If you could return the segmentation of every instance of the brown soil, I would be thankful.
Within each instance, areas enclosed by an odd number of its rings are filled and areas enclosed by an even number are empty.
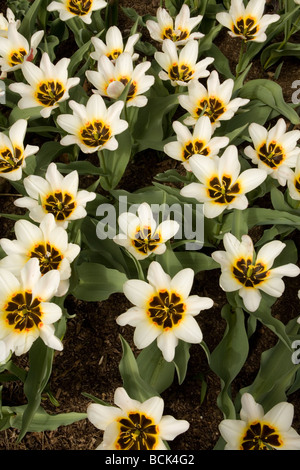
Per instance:
[[[60,404],[56,408],[46,397],[42,405],[48,413],[79,412],[85,413],[90,400],[84,397],[82,393],[88,393],[113,404],[114,389],[123,384],[118,369],[122,353],[119,336],[121,333],[132,346],[132,329],[128,327],[121,328],[116,325],[116,317],[128,308],[129,304],[124,295],[115,293],[106,301],[89,303],[77,300],[70,295],[67,299],[66,306],[70,315],[75,315],[68,321],[63,351],[55,354],[50,384],[51,392]],[[175,379],[174,384],[161,395],[165,400],[165,414],[170,414],[179,419],[187,419],[190,424],[189,430],[168,444],[175,450],[212,450],[219,437],[218,425],[222,418],[222,414],[215,403],[220,389],[220,381],[209,368],[206,357],[200,345],[193,345],[190,350],[191,355],[186,379],[180,387]],[[0,450],[93,450],[101,441],[102,434],[86,419],[77,423],[51,431],[27,433],[20,444],[15,443],[19,432],[13,428],[0,432]],[[226,296],[218,286],[219,270],[214,270],[196,277],[193,293],[210,297],[214,300],[213,308],[200,314],[197,318],[209,350],[212,352],[223,336],[225,325],[220,315],[221,308],[226,302]],[[154,153],[144,152],[128,168],[120,184],[122,188],[131,191],[150,184],[156,174],[177,165],[167,157],[163,160]],[[259,325],[250,343],[250,351],[246,364],[234,382],[234,394],[242,387],[252,384],[258,370],[261,353],[276,343],[276,336],[266,327]],[[285,294],[273,305],[274,314],[285,323],[299,314],[299,303],[295,294],[299,287],[299,281],[295,279],[288,279]],[[289,59],[283,69],[278,81],[283,88],[285,99],[291,101],[291,83],[300,76],[299,60]],[[25,403],[22,385],[19,381],[8,384],[4,384],[2,394],[3,405],[20,405]],[[159,0],[141,1],[126,0],[119,3],[123,6],[134,7],[140,14],[151,13],[155,15]],[[236,59],[236,51],[227,34],[221,34],[220,46],[227,57],[231,57],[233,66]],[[0,197],[0,209],[2,213],[16,213],[16,209],[12,202],[14,198],[5,195]],[[1,217],[0,237],[12,237],[13,221]],[[257,60],[251,71],[251,78],[266,77]],[[300,433],[300,414],[299,407],[295,406],[294,426]],[[5,183],[0,193],[15,193],[9,184]],[[294,405],[299,405],[299,394],[295,393],[289,398]],[[120,11],[120,25],[128,26],[128,20]],[[201,390],[206,382],[208,389],[201,403]],[[26,367],[27,359],[26,355],[20,358],[20,365]],[[294,241],[299,242],[299,237],[296,233]],[[1,2],[2,12],[6,2]],[[144,174],[141,182],[140,174]]]

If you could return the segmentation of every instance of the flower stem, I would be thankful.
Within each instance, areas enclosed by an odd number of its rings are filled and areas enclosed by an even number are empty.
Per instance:
[[[242,71],[242,64],[244,57],[245,52],[247,44],[245,40],[242,40],[242,42],[240,50],[239,59],[238,63],[236,67],[236,78],[238,78],[238,77]]]

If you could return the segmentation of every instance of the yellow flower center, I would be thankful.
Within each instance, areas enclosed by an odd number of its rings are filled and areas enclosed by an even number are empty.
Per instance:
[[[189,82],[192,78],[194,71],[189,65],[185,64],[180,64],[174,63],[169,69],[168,73],[170,78],[172,81],[176,81]]]
[[[135,97],[137,90],[137,85],[136,81],[132,81],[131,80],[130,77],[122,76],[117,80],[119,81],[126,87],[130,81],[131,81],[130,85],[128,90],[127,97],[127,101],[129,101]]]
[[[0,174],[3,173],[8,173],[17,169],[22,165],[24,159],[23,150],[17,147],[14,147],[14,153],[12,153],[11,149],[5,147],[1,149],[0,150]]]
[[[171,329],[178,326],[184,315],[186,307],[183,300],[179,294],[175,292],[169,292],[166,290],[160,290],[157,294],[152,297],[148,303],[147,310],[147,314],[151,320],[155,325],[167,330]]]
[[[209,148],[205,146],[205,141],[195,140],[192,142],[187,142],[184,147],[183,150],[182,156],[183,160],[187,161],[191,156],[196,154],[201,155],[208,156],[210,152]]]
[[[43,275],[49,271],[55,269],[59,269],[63,256],[57,248],[53,246],[48,242],[46,244],[42,242],[35,245],[29,253],[29,258],[37,258],[39,261],[40,270]]]
[[[119,424],[119,434],[115,446],[119,450],[154,450],[158,442],[158,429],[153,419],[141,412],[129,412],[127,417],[123,417],[118,420]]]
[[[32,293],[28,291],[20,292],[13,295],[8,301],[4,307],[5,317],[6,323],[14,329],[20,332],[26,332],[39,327],[43,324],[41,320],[43,313],[40,308],[41,300],[37,298],[32,298]]]
[[[21,48],[17,50],[11,52],[9,56],[9,60],[8,61],[10,66],[12,66],[12,67],[23,63],[24,59],[25,55],[26,57],[27,52],[25,49]]]
[[[300,192],[300,174],[297,179],[297,176],[294,181],[295,188],[298,192],[299,194]]]
[[[246,41],[250,40],[253,40],[259,29],[259,25],[257,24],[256,19],[251,17],[245,17],[247,18],[240,17],[242,18],[237,19],[235,24],[232,25],[232,30],[236,35],[240,35],[244,37]]]
[[[38,85],[37,90],[35,96],[38,102],[43,106],[48,107],[53,106],[64,96],[65,90],[64,86],[59,81],[53,80],[47,80],[49,81],[42,82]]]
[[[77,205],[76,201],[74,200],[73,196],[68,193],[64,193],[58,190],[46,196],[43,205],[44,210],[48,213],[52,213],[58,222],[63,221],[69,218],[74,211]]]
[[[205,115],[209,117],[212,124],[215,123],[226,110],[225,106],[221,100],[215,97],[211,96],[200,101],[195,111],[196,117],[198,117],[201,115]]]
[[[114,60],[117,59],[122,52],[122,50],[116,49],[114,50],[113,50],[106,54],[106,55],[110,60]]]
[[[189,36],[189,31],[186,29],[178,28],[178,31],[175,32],[171,26],[167,26],[169,27],[164,28],[161,36],[162,40],[169,39],[171,39],[173,42],[180,41],[187,39]]]
[[[273,141],[267,146],[267,143],[265,142],[259,147],[258,151],[258,155],[259,159],[271,169],[275,169],[282,164],[285,158],[285,154],[283,149],[280,145]]]
[[[221,182],[218,176],[211,178],[209,182],[207,191],[210,198],[214,200],[215,203],[223,204],[227,204],[232,202],[236,197],[236,195],[240,193],[240,186],[238,182],[237,182],[232,185],[232,181],[230,176],[223,175]]]
[[[151,227],[145,226],[143,227],[138,227],[135,234],[133,240],[132,238],[132,243],[136,250],[142,254],[147,254],[150,252],[154,251],[161,242],[162,241],[160,236],[158,233],[152,234]]]
[[[111,135],[111,131],[109,126],[98,120],[86,123],[84,127],[79,131],[81,141],[89,147],[95,147],[102,146],[110,139]]]
[[[86,15],[90,10],[92,6],[93,1],[91,0],[68,0],[67,5],[67,9],[72,13],[75,15],[82,16]]]
[[[254,264],[253,263],[252,259],[248,258],[248,259],[241,258],[234,264],[232,269],[234,277],[243,285],[246,287],[255,287],[264,281],[268,277],[269,273],[265,266],[261,262]]]
[[[283,445],[283,441],[278,430],[271,425],[267,423],[257,421],[250,424],[242,438],[240,448],[242,450],[273,450]]]

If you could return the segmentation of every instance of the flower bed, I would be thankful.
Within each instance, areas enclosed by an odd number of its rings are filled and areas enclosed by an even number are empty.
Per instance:
[[[0,276],[1,304],[0,352],[2,392],[1,449],[127,449],[216,450],[229,449],[299,449],[298,374],[299,316],[299,162],[298,35],[299,7],[294,0],[273,4],[251,0],[244,11],[241,1],[165,2],[163,6],[109,2],[51,2],[39,0],[5,4],[0,42],[2,83],[1,143],[2,211]],[[284,84],[287,62],[293,72]]]

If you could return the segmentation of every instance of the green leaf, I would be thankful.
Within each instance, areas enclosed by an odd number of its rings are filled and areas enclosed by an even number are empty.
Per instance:
[[[217,374],[221,381],[221,391],[218,397],[217,402],[226,419],[236,419],[235,407],[231,398],[231,386],[232,382],[243,366],[247,358],[249,347],[243,310],[239,308],[233,310],[229,304],[225,304],[221,312],[222,317],[226,320],[227,326],[223,338],[211,354],[210,361],[210,366],[213,372]]]
[[[45,0],[35,0],[31,5],[24,17],[18,30],[19,32],[27,38],[30,38],[35,28],[36,20],[38,14],[40,10],[45,10],[47,5],[47,1]]]
[[[188,368],[188,364],[190,356],[189,351],[191,345],[190,344],[180,340],[175,350],[175,356],[173,361],[175,365],[178,378],[179,385],[181,385],[185,379]]]
[[[264,79],[255,79],[249,81],[241,88],[239,92],[239,96],[243,98],[247,98],[251,100],[257,99],[264,103],[268,106],[284,116],[291,121],[292,124],[300,124],[300,119],[297,113],[290,104],[286,103],[284,99],[282,90],[281,86],[277,83],[270,80]],[[255,119],[254,122],[258,122]]]
[[[141,377],[138,365],[133,353],[129,345],[124,338],[120,335],[121,342],[123,351],[122,357],[119,364],[119,368],[121,376],[123,381],[123,385],[128,394],[131,398],[142,402],[154,396],[158,396],[158,392],[152,387]]]
[[[101,151],[101,162],[103,173],[107,176],[103,176],[100,181],[101,185],[105,190],[109,191],[115,188],[121,179],[124,173],[132,155],[132,139],[130,130],[129,128],[123,132],[116,137],[118,141],[118,148],[113,152],[105,149]]]
[[[161,350],[157,346],[157,342],[155,341],[140,352],[137,358],[137,362],[140,374],[143,380],[147,383],[160,394],[165,390],[172,384],[174,377],[175,366],[173,362],[168,362],[163,358]]]
[[[24,385],[24,392],[28,401],[27,405],[22,416],[22,421],[20,433],[17,441],[23,440],[22,439],[28,430],[35,415],[40,405],[42,393],[51,375],[54,350],[46,346],[44,342],[39,337],[32,346],[29,352],[29,370]]]
[[[12,126],[17,120],[21,119],[25,119],[30,121],[30,119],[34,119],[40,117],[41,117],[40,112],[43,108],[42,106],[38,106],[30,108],[20,109],[17,105],[12,111],[9,116],[9,126]]]
[[[61,426],[67,426],[69,425],[87,418],[87,413],[75,413],[77,412],[63,413],[54,415],[50,415],[44,411],[41,407],[38,407],[27,429],[28,432],[34,432],[51,431],[56,429]],[[20,405],[22,406],[3,407],[3,411],[5,414],[9,413],[9,426],[18,429],[22,429],[24,419],[24,415],[27,409],[27,405]]]
[[[49,164],[54,161],[59,156],[63,153],[67,152],[72,147],[64,147],[58,142],[52,141],[48,141],[43,144],[39,150],[36,155],[36,170],[35,174],[40,176],[44,176],[45,172],[47,169]]]
[[[257,402],[261,404],[266,412],[279,402],[287,401],[287,393],[294,382],[296,375],[299,370],[300,364],[294,364],[292,360],[292,351],[282,341],[278,341],[275,346],[263,352],[261,356],[260,369],[254,381],[248,386],[240,390],[239,397],[245,392],[252,394]],[[288,323],[286,330],[291,339],[299,336],[299,325],[296,318]]]
[[[285,57],[293,57],[300,58],[300,48],[298,43],[292,43],[288,42],[282,46],[282,43],[278,43],[272,44],[263,50],[260,59],[262,64],[264,68],[268,68],[275,64],[280,58]]]
[[[124,273],[114,269],[110,269],[102,265],[94,263],[83,263],[77,267],[77,273],[79,281],[78,285],[76,285],[72,293],[77,299],[88,301],[99,301],[106,300],[112,293],[123,292],[123,284],[127,281],[127,277]]]

